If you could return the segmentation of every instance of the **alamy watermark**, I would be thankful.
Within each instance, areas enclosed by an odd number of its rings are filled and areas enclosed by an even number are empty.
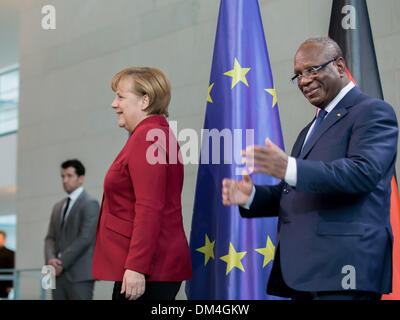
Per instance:
[[[177,164],[179,162],[183,164],[224,164],[235,165],[235,175],[241,175],[244,169],[251,173],[251,168],[247,168],[243,163],[242,150],[249,146],[254,145],[254,129],[230,129],[226,128],[221,130],[215,129],[202,129],[200,137],[194,129],[188,128],[183,129],[178,132],[177,125],[177,121],[169,121],[170,129],[168,139],[169,143],[167,147],[167,137],[165,132],[158,128],[150,129],[146,135],[146,141],[154,142],[146,149],[146,159],[149,164]],[[180,153],[177,152],[177,145],[172,142],[176,140],[180,143]],[[251,155],[247,155],[246,158],[251,160]],[[201,143],[201,153],[199,147]],[[247,162],[252,163],[252,161]]]
[[[356,288],[356,270],[354,266],[352,265],[344,265],[341,270],[341,273],[346,275],[342,278],[341,285],[344,290],[351,290],[349,289],[355,290]]]
[[[42,29],[47,30],[55,30],[56,28],[56,10],[54,6],[52,5],[46,5],[42,7],[41,12],[44,16],[42,18],[41,23]]]
[[[47,290],[50,289],[56,289],[56,272],[55,268],[51,265],[46,265],[42,267],[42,271],[41,272],[43,275],[42,282],[41,284],[43,289]]]

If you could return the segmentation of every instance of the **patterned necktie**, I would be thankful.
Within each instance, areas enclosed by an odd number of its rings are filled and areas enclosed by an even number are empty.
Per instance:
[[[304,149],[304,146],[311,137],[315,131],[317,127],[321,124],[328,112],[322,109],[320,109],[317,116],[313,127],[305,142],[304,141],[303,147]]]
[[[61,228],[63,227],[65,220],[66,213],[67,213],[71,198],[70,200],[70,197],[68,197],[67,200],[67,202],[64,210],[63,213],[61,224]]]

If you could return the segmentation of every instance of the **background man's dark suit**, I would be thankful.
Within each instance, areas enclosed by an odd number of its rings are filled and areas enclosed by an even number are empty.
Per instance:
[[[10,250],[5,247],[0,247],[0,269],[10,269],[14,268],[14,251]],[[11,281],[0,281],[0,298],[7,298],[8,296],[7,288],[13,287],[13,282]]]
[[[240,213],[246,217],[279,215],[279,257],[275,261],[268,288],[268,293],[278,295],[288,295],[284,284],[279,280],[281,271],[285,284],[294,290],[311,292],[324,291],[343,291],[342,281],[347,273],[342,273],[342,268],[347,265],[354,266],[356,279],[356,290],[383,293],[391,292],[392,269],[392,246],[393,238],[390,223],[390,181],[393,175],[396,155],[398,131],[396,117],[391,106],[383,101],[369,97],[355,87],[349,92],[327,116],[301,150],[306,135],[311,123],[299,135],[292,151],[297,163],[297,184],[294,189],[284,182],[275,187],[267,186],[256,186],[255,197],[249,211],[241,208]]]

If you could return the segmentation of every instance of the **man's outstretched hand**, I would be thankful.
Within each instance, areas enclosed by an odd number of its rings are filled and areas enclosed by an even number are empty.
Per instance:
[[[248,201],[250,197],[253,187],[253,183],[249,175],[244,171],[242,175],[242,180],[238,181],[230,179],[225,178],[222,182],[222,200],[223,204],[227,206],[234,205],[245,205]]]
[[[284,180],[286,172],[288,161],[288,157],[285,152],[267,138],[265,139],[266,146],[249,146],[241,153],[244,158],[244,162],[247,167],[251,168],[250,173],[260,173],[275,177]]]

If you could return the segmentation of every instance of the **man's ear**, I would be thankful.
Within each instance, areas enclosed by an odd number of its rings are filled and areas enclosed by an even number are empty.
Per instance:
[[[336,61],[336,64],[338,68],[339,73],[341,74],[345,74],[346,72],[346,66],[345,61],[343,57],[339,57]]]
[[[147,109],[147,108],[150,104],[150,99],[148,95],[149,94],[145,94],[142,98],[143,99],[142,102],[142,106],[141,110],[143,111]]]
[[[78,177],[78,180],[81,185],[83,184],[85,177],[86,176],[82,175]]]

